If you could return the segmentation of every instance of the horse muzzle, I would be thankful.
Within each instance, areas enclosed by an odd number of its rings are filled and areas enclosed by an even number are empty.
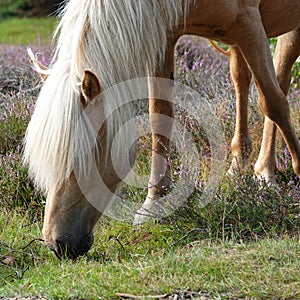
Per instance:
[[[74,260],[80,256],[84,255],[88,252],[92,245],[94,240],[93,235],[94,234],[88,234],[83,238],[79,240],[76,240],[70,237],[59,237],[53,242],[55,243],[47,243],[46,241],[46,246],[52,251],[53,251],[58,259],[69,259]]]

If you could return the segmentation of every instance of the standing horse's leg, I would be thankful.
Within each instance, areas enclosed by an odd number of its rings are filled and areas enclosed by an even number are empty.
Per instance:
[[[149,220],[151,216],[156,217],[155,212],[151,210],[155,201],[166,192],[170,185],[171,180],[170,175],[170,168],[167,162],[167,156],[169,144],[169,138],[171,134],[174,121],[174,106],[172,101],[173,97],[173,85],[172,81],[168,82],[168,83],[160,81],[159,78],[164,78],[173,80],[174,68],[174,49],[175,43],[172,43],[168,48],[166,52],[164,66],[156,75],[157,78],[149,81],[149,105],[150,123],[152,135],[152,149],[151,172],[148,187],[148,194],[142,208],[137,211],[135,215],[134,224],[141,224]],[[160,95],[160,99],[154,97],[153,94]],[[166,101],[161,99],[170,99],[170,101]]]
[[[282,91],[287,95],[289,89],[291,78],[291,70],[293,65],[300,53],[300,28],[280,36],[278,39],[274,56],[274,65],[277,78]],[[268,117],[265,117],[264,129],[261,148],[258,159],[255,165],[255,172],[258,177],[263,178],[268,182],[276,183],[275,176],[275,168],[276,164],[275,159],[276,126]]]
[[[234,175],[236,171],[243,169],[247,165],[249,157],[251,153],[252,149],[252,145],[250,136],[248,130],[248,121],[247,123],[248,115],[247,111],[249,88],[251,80],[251,73],[241,53],[237,47],[232,47],[230,53],[230,69],[231,77],[233,81],[235,89],[236,97],[236,120],[235,131],[234,136],[232,140],[231,146],[233,158],[230,168],[227,173],[230,175]]]
[[[276,76],[268,43],[266,34],[263,26],[261,22],[261,17],[258,8],[249,8],[237,21],[238,25],[233,27],[231,32],[229,33],[236,41],[253,74],[258,90],[260,96],[259,98],[260,104],[265,115],[275,122],[283,136],[291,154],[293,166],[295,173],[300,177],[300,145],[297,137],[291,124],[288,102],[278,83]]]
[[[275,173],[275,169],[276,161],[275,163],[276,131],[276,126],[274,122],[270,120],[267,116],[265,116],[263,134],[262,142],[258,158],[255,164],[254,169],[256,176],[270,184],[276,184]]]

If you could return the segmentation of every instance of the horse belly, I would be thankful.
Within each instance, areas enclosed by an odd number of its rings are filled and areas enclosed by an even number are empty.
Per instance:
[[[238,1],[232,0],[200,0],[195,2],[195,4],[190,7],[190,10],[186,20],[186,24],[185,33],[189,34],[193,34],[208,38],[213,38],[217,39],[218,37],[223,38],[225,37],[227,27],[231,25],[234,21],[239,12],[239,6]]]
[[[266,32],[268,37],[275,37],[300,27],[300,0],[267,0],[261,1],[260,8],[260,12],[262,17],[262,21]]]

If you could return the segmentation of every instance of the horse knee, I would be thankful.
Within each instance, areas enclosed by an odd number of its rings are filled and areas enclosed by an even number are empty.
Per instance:
[[[278,125],[283,122],[287,122],[288,119],[289,121],[289,105],[285,96],[283,92],[280,93],[282,94],[275,96],[266,98],[265,96],[261,95],[260,95],[258,100],[264,114],[271,120]],[[273,101],[269,101],[270,98]]]

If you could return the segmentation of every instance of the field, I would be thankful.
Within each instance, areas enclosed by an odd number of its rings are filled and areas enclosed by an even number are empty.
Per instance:
[[[186,111],[178,109],[176,117],[180,121],[185,121],[197,144],[197,148],[203,155],[201,170],[195,190],[183,205],[171,215],[160,220],[137,226],[103,217],[95,230],[95,243],[87,255],[75,261],[60,261],[40,242],[45,198],[34,190],[33,184],[27,176],[27,170],[21,160],[23,138],[41,85],[38,77],[30,67],[26,51],[27,44],[37,53],[41,61],[47,65],[51,56],[51,43],[49,37],[54,27],[54,21],[50,19],[35,20],[33,24],[28,19],[7,19],[0,27],[6,28],[0,34],[0,299],[17,297],[55,299],[207,299],[300,299],[300,214],[299,199],[300,195],[299,180],[293,172],[289,154],[281,137],[277,139],[277,186],[269,186],[253,177],[253,167],[259,151],[263,124],[263,117],[257,104],[255,87],[250,88],[249,123],[254,148],[249,167],[240,174],[232,178],[223,176],[219,189],[208,205],[201,207],[199,200],[209,176],[210,147],[203,126],[195,120],[186,118]],[[176,80],[191,87],[210,105],[224,132],[228,155],[227,166],[231,162],[230,143],[234,132],[235,106],[234,90],[229,73],[228,58],[213,50],[205,40],[184,36],[180,41],[176,53]],[[289,98],[294,126],[299,135],[299,62],[294,69]],[[135,168],[139,174],[145,176],[149,175],[150,139],[148,135],[138,141],[138,158]],[[120,192],[128,197],[129,201],[142,201],[146,194],[146,186],[137,188],[125,185]],[[176,171],[180,170],[180,162],[174,153],[171,160],[171,167]],[[32,34],[32,24],[36,31]]]

